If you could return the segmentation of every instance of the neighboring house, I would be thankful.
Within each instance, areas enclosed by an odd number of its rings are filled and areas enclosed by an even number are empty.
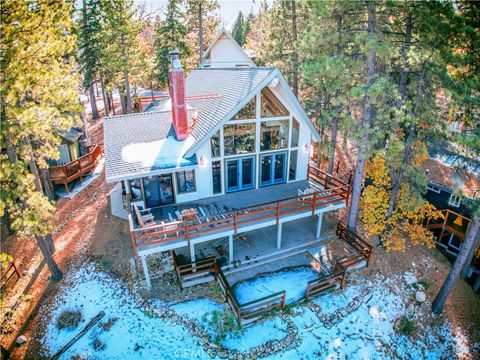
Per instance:
[[[212,43],[203,54],[202,61],[199,67],[206,68],[218,68],[251,67],[256,67],[252,59],[253,53],[245,50],[241,47],[225,29],[221,29]]]
[[[269,67],[256,67],[230,35],[222,30],[205,54],[201,67],[192,70],[185,79],[178,52],[172,52],[172,68],[169,73],[170,98],[159,101],[146,112],[105,118],[104,123],[106,182],[120,182],[124,190],[134,252],[141,257],[148,288],[150,284],[147,263],[147,255],[181,249],[189,250],[191,260],[195,261],[196,249],[207,241],[226,239],[229,263],[234,262],[233,245],[234,237],[252,230],[277,225],[276,249],[282,248],[282,223],[318,215],[316,238],[320,235],[323,213],[345,207],[350,191],[348,184],[309,167],[309,157],[313,142],[320,142],[319,135],[278,69]],[[309,182],[308,178],[315,178],[317,183]]]
[[[462,156],[447,150],[435,148],[429,148],[429,157],[424,165],[424,170],[429,181],[425,198],[443,212],[445,219],[436,223],[429,223],[429,228],[433,231],[438,246],[445,250],[449,254],[456,257],[471,223],[471,218],[480,200],[480,161]],[[473,281],[480,275],[480,246],[473,259],[469,274],[469,278]]]

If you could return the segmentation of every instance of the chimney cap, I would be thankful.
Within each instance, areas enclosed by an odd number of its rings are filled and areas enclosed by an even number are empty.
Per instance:
[[[181,63],[179,58],[180,56],[180,51],[177,49],[175,49],[169,52],[169,53],[171,57],[171,61],[172,69],[181,69]]]

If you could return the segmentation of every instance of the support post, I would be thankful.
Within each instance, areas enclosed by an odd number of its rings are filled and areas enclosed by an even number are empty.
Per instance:
[[[323,213],[319,213],[321,214],[318,214],[318,219],[316,231],[316,239],[320,238],[322,225],[323,217]]]
[[[151,291],[151,282],[147,264],[146,257],[147,256],[141,256],[141,260],[144,273],[146,282],[146,286],[147,290]]]
[[[190,243],[190,249],[191,261],[192,263],[196,261],[195,256],[194,244],[191,241]]]
[[[231,235],[233,234],[229,235],[229,263],[232,263],[233,261],[233,235]]]
[[[277,226],[277,249],[281,249],[282,231],[282,222],[279,222]]]

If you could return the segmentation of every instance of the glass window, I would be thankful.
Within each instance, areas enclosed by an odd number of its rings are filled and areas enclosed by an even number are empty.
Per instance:
[[[210,140],[211,144],[211,154],[212,158],[216,158],[221,156],[220,153],[220,131],[219,131],[214,135],[212,136]]]
[[[180,193],[196,192],[195,179],[195,175],[194,170],[190,170],[186,171],[178,172],[176,173],[177,181],[177,192]]]
[[[458,207],[460,206],[461,198],[462,197],[458,196],[452,194],[450,197],[449,201],[449,205],[456,207]]]
[[[266,88],[262,89],[261,94],[261,117],[269,117],[288,116],[289,114],[288,110],[285,107],[277,98],[270,89],[266,87]]]
[[[428,184],[427,187],[430,190],[434,192],[439,193],[441,192],[441,189],[438,187],[432,184]]]
[[[290,152],[290,156],[289,173],[289,180],[291,181],[296,180],[296,171],[297,167],[298,151],[296,150],[294,150]]]
[[[142,200],[142,193],[141,188],[140,179],[132,179],[134,180],[129,180],[130,193],[130,197],[132,201]]]
[[[254,96],[234,117],[230,120],[254,119],[256,118],[256,96]]]
[[[300,125],[296,119],[294,118],[293,117],[292,128],[292,134],[291,147],[298,147],[299,141],[299,137]]]
[[[255,151],[255,123],[249,123],[245,124],[225,125],[224,128],[224,149],[225,155],[229,155],[242,154],[251,152]]]
[[[213,194],[217,194],[222,192],[221,175],[221,162],[219,161],[213,161],[212,164],[212,176],[213,190]]]
[[[286,148],[288,145],[288,120],[281,120],[279,121],[273,121],[261,122],[261,128],[260,149],[261,151],[268,150],[272,150]]]

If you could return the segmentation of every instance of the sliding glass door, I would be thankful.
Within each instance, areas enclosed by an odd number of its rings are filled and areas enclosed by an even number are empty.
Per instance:
[[[281,153],[260,155],[260,186],[265,186],[282,183],[286,182],[286,152]]]
[[[247,157],[249,158],[232,159],[226,160],[226,191],[229,192],[241,190],[252,189],[255,183],[254,180],[254,157]]]
[[[171,174],[164,174],[166,175],[161,175],[149,177],[143,179],[146,205],[148,208],[153,207],[170,204],[174,202],[173,183]]]

